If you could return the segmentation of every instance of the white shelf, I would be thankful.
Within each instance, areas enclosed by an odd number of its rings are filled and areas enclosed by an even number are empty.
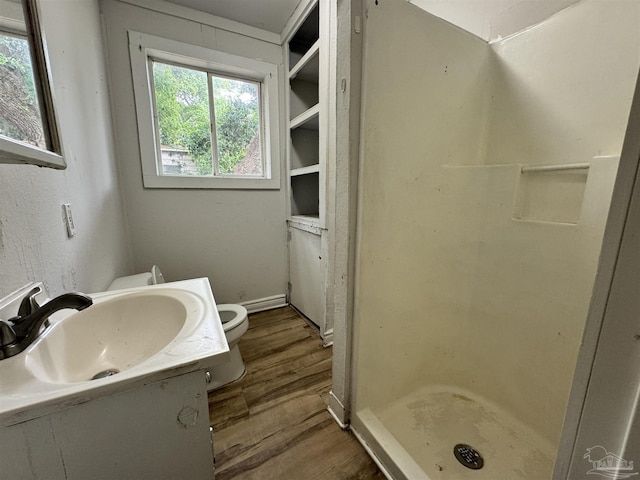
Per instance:
[[[317,40],[304,55],[294,66],[289,73],[289,79],[299,78],[301,80],[318,82],[319,70],[319,48],[320,40]]]
[[[294,177],[295,176],[306,175],[308,174],[319,173],[320,169],[319,163],[305,167],[303,167],[290,170],[290,176]]]
[[[315,105],[301,114],[297,116],[290,121],[290,129],[295,129],[300,127],[310,129],[317,130],[319,127],[319,120],[318,120],[320,109],[320,104]]]
[[[319,217],[316,215],[292,215],[288,220],[289,226],[296,229],[303,230],[316,235],[321,235],[323,229],[320,223]]]

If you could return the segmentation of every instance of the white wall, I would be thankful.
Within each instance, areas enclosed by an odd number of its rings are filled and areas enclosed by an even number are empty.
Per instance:
[[[535,164],[551,164],[589,161],[592,156],[618,154],[621,148],[640,60],[640,6],[637,2],[584,0],[578,4],[532,29],[493,45],[495,54],[494,59],[492,83],[491,127],[487,141],[486,164],[524,163]]]
[[[580,0],[478,0],[454,1],[432,0],[408,0],[426,11],[486,40],[491,41],[508,36],[542,22],[563,9],[579,1]]]
[[[277,45],[167,14],[112,0],[103,0],[101,4],[107,37],[118,156],[135,266],[141,272],[157,262],[168,281],[203,276],[209,276],[217,302],[240,302],[285,293],[287,280],[285,189],[271,191],[143,189],[132,82],[130,70],[127,30],[133,30],[282,65],[282,48]]]
[[[422,385],[446,384],[466,388],[501,405],[553,443],[558,440],[589,301],[617,163],[612,159],[595,159],[588,174],[563,174],[560,180],[548,175],[541,191],[552,190],[557,180],[564,195],[577,195],[578,211],[568,211],[566,224],[544,217],[556,211],[535,197],[541,184],[523,176],[517,163],[551,163],[588,162],[599,154],[619,154],[640,57],[638,6],[630,2],[585,2],[518,36],[493,47],[400,0],[388,0],[377,5],[368,0],[364,72],[364,114],[356,308],[355,316],[356,410],[368,406],[374,410]],[[531,209],[513,209],[530,192]],[[563,209],[569,203],[561,194],[556,201]]]
[[[97,1],[62,0],[41,0],[42,17],[53,74],[53,84],[67,168],[63,171],[20,165],[0,165],[0,297],[31,281],[43,281],[53,296],[70,290],[97,291],[104,290],[115,276],[129,273],[131,268],[121,199],[117,180],[102,39]],[[72,203],[77,235],[69,240],[62,218],[62,203]]]

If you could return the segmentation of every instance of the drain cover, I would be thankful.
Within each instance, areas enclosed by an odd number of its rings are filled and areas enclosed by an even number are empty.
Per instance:
[[[484,460],[480,453],[470,446],[465,444],[459,444],[454,447],[454,454],[456,458],[462,465],[466,467],[474,470],[481,469],[484,464]]]
[[[93,380],[104,378],[115,375],[116,374],[120,372],[119,370],[115,369],[107,369],[96,374],[90,379]]]

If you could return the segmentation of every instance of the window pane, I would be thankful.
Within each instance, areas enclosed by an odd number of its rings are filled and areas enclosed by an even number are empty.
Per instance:
[[[221,174],[263,176],[263,170],[262,151],[260,130],[260,113],[259,84],[245,81],[220,77],[213,77],[213,90],[219,170]]]
[[[0,134],[46,150],[46,145],[41,114],[35,84],[28,42],[26,38],[0,33]]]
[[[207,73],[196,70],[155,62],[153,68],[155,101],[162,159],[162,173],[169,175],[213,175]]]

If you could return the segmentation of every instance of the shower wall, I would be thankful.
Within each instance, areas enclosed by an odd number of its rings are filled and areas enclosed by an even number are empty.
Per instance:
[[[485,42],[425,13],[403,0],[390,0],[374,5],[374,1],[367,1],[368,16],[365,27],[362,160],[360,184],[358,259],[355,308],[354,397],[356,407],[381,406],[415,387],[426,372],[418,371],[418,364],[434,334],[428,313],[435,309],[434,298],[438,295],[454,297],[455,293],[439,288],[440,282],[434,272],[439,257],[432,252],[444,206],[438,197],[440,165],[455,162],[461,158],[480,163],[487,102],[489,47]]]
[[[424,385],[448,385],[473,392],[505,408],[553,444],[558,439],[593,282],[606,215],[639,62],[638,9],[629,2],[586,1],[521,34],[492,46],[400,0],[387,0],[376,6],[370,0],[365,33],[363,152],[362,156],[354,356],[354,410],[377,410]],[[521,174],[520,164],[554,164],[592,161],[590,170]]]
[[[584,0],[574,6],[553,17],[544,23],[506,40],[493,44],[491,126],[487,138],[486,163],[495,164],[521,163],[544,164],[584,162],[597,155],[619,154],[625,130],[638,69],[640,52],[640,6],[639,2],[621,1]]]

